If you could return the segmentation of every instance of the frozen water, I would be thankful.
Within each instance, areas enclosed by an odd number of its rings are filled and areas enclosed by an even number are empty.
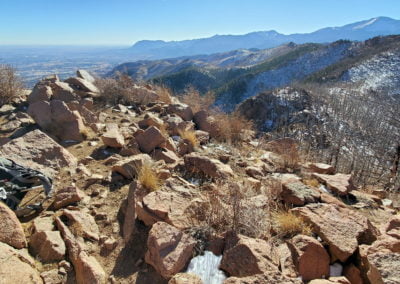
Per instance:
[[[219,270],[219,266],[223,255],[217,256],[213,254],[213,253],[209,251],[205,251],[203,255],[195,256],[191,261],[186,272],[189,273],[195,274],[201,278],[204,283],[211,284],[222,284],[226,277],[223,271]]]

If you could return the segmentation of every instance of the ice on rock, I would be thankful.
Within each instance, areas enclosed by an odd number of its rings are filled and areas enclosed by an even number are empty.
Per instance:
[[[213,253],[209,251],[205,251],[203,255],[199,255],[193,258],[190,263],[186,272],[189,273],[195,274],[201,278],[204,283],[211,284],[222,284],[226,277],[223,271],[219,270],[219,266],[223,255],[217,256],[213,254]]]

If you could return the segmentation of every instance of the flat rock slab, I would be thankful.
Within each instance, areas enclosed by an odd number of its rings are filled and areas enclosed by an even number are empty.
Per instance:
[[[325,184],[328,189],[334,193],[343,196],[347,195],[352,190],[356,189],[352,182],[352,178],[350,174],[343,174],[339,173],[334,175],[330,175],[324,174],[313,173],[312,177],[314,177],[324,184]]]
[[[312,188],[307,186],[301,182],[294,182],[282,183],[282,189],[281,196],[283,200],[286,204],[296,205],[297,206],[301,206],[308,203],[312,203],[317,202],[320,198],[320,193]]]
[[[12,140],[0,147],[0,155],[10,159],[21,165],[41,171],[54,177],[62,168],[76,167],[77,163],[77,159],[69,152],[40,130],[34,130],[16,139]]]

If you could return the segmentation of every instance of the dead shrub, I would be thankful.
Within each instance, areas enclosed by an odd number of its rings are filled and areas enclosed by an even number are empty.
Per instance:
[[[0,65],[0,106],[11,102],[13,98],[14,98],[21,94],[21,93],[23,89],[23,84],[21,79],[17,76],[15,68],[9,65]]]
[[[154,167],[150,162],[145,162],[141,167],[137,172],[138,172],[138,176],[137,178],[140,184],[150,191],[155,191],[159,189],[162,185],[162,181],[159,177]]]
[[[213,93],[211,92],[206,93],[205,95],[201,95],[197,90],[192,87],[190,87],[185,90],[185,92],[182,96],[182,102],[188,105],[192,108],[193,112],[195,113],[201,110],[210,110],[215,101],[215,97]]]
[[[124,104],[147,104],[153,101],[156,96],[158,101],[167,103],[171,103],[171,99],[169,91],[165,88],[159,86],[157,87],[153,87],[149,85],[142,86],[138,86],[132,78],[125,74],[119,73],[113,78],[104,78],[96,80],[95,84],[99,89],[100,93],[98,101],[104,104],[114,105],[119,103]]]
[[[281,139],[275,140],[267,143],[266,147],[267,149],[268,150],[280,155],[283,161],[283,165],[282,166],[287,169],[290,169],[295,170],[299,168],[300,158],[299,152],[298,149],[297,144],[292,141],[294,140],[287,138],[283,138]]]
[[[251,197],[258,195],[256,190],[246,184],[233,181],[225,182],[218,182],[216,189],[206,193],[205,199],[208,203],[208,206],[203,210],[207,212],[207,215],[205,213],[207,226],[216,234],[220,234],[227,231],[233,231],[250,237],[257,238],[264,237],[269,231],[270,227],[268,206],[263,207],[253,206]]]
[[[244,116],[237,112],[232,113],[228,114],[222,112],[218,112],[214,115],[217,125],[218,129],[218,133],[216,139],[221,142],[224,142],[236,145],[238,144],[250,136],[251,136],[254,129],[254,124],[249,120],[244,117]]]
[[[168,88],[164,86],[155,86],[154,89],[158,96],[160,101],[168,104],[172,103],[172,91]]]

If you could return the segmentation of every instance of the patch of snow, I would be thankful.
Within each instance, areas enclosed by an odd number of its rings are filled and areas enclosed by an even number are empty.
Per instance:
[[[79,141],[73,140],[64,140],[63,143],[68,143],[66,144],[73,143],[79,143]]]
[[[188,267],[186,272],[194,274],[198,276],[202,279],[203,283],[212,284],[222,284],[226,277],[223,271],[219,270],[219,266],[222,259],[222,255],[218,256],[214,255],[211,251],[204,251],[204,255],[200,255],[193,258],[190,263]]]
[[[337,263],[335,263],[331,265],[330,266],[330,277],[337,277],[342,276],[343,270],[343,265],[339,263],[335,262]]]
[[[342,81],[349,81],[354,83],[359,82],[361,83],[360,89],[363,94],[371,90],[389,90],[389,94],[395,94],[400,92],[400,52],[384,52],[369,59],[360,64],[349,69],[342,77]]]
[[[321,184],[319,188],[321,190],[326,193],[332,194],[332,193],[326,186]]]
[[[375,18],[371,19],[371,20],[367,22],[354,27],[353,26],[353,30],[363,29],[364,28],[372,24],[377,21],[378,18]]]

